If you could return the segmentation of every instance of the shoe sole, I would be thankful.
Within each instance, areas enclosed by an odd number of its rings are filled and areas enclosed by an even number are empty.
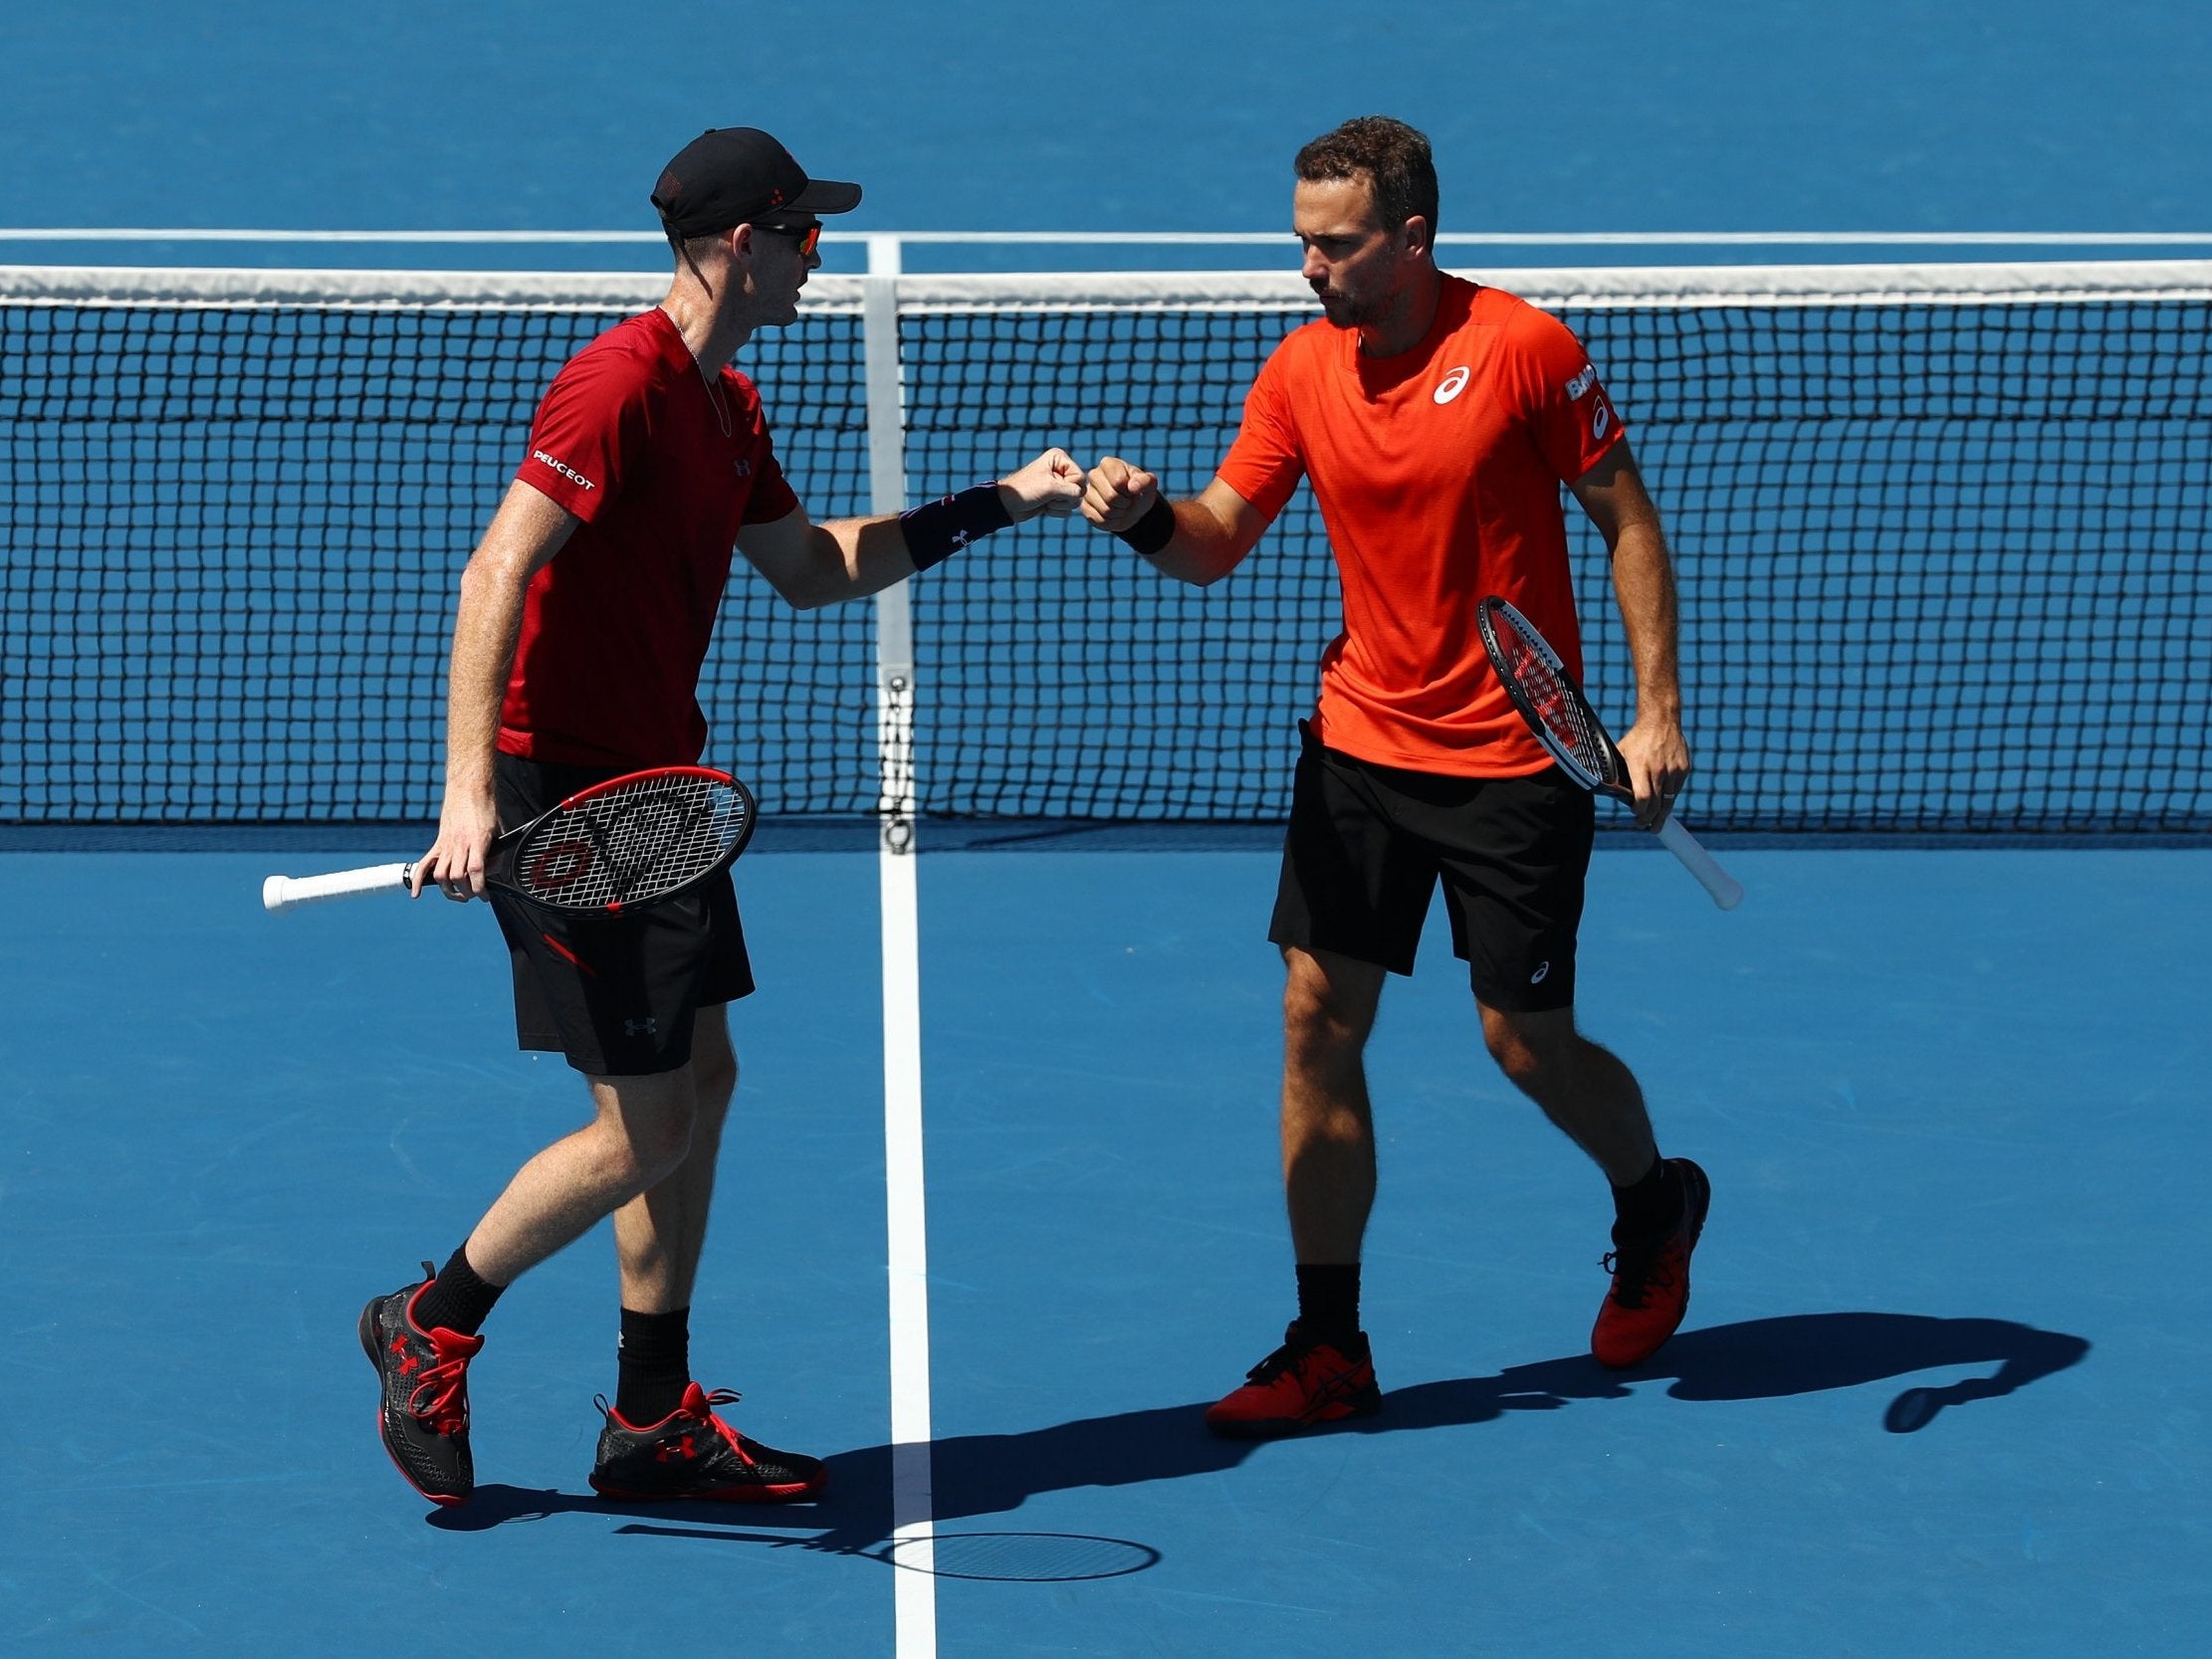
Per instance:
[[[382,1396],[385,1380],[379,1353],[381,1349],[380,1335],[376,1322],[376,1310],[384,1298],[371,1298],[364,1308],[357,1329],[363,1351],[379,1378],[380,1397],[376,1417],[379,1441],[401,1478],[426,1501],[448,1508],[464,1503],[471,1493],[443,1494],[426,1490],[412,1476],[393,1449],[386,1428]]]
[[[826,1473],[809,1483],[735,1487],[683,1492],[653,1492],[602,1485],[595,1477],[589,1481],[591,1488],[602,1498],[631,1502],[711,1502],[745,1504],[765,1504],[789,1502],[809,1497],[819,1492],[826,1483]]]
[[[1341,1410],[1325,1410],[1309,1417],[1285,1417],[1250,1419],[1206,1419],[1206,1426],[1216,1437],[1238,1440],[1267,1440],[1290,1437],[1341,1422],[1378,1415],[1383,1407],[1379,1386],[1343,1402]]]

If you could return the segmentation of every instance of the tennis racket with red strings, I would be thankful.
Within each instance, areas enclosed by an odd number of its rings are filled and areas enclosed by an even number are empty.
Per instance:
[[[1509,602],[1494,595],[1481,600],[1476,618],[1485,649],[1516,710],[1565,774],[1582,787],[1633,805],[1634,793],[1626,761],[1564,664],[1538,630]],[[1655,831],[1661,843],[1695,877],[1720,909],[1734,909],[1745,891],[1670,812]]]
[[[712,768],[685,766],[638,771],[597,783],[563,800],[526,825],[504,832],[491,843],[485,872],[488,885],[540,906],[565,912],[614,914],[665,901],[694,889],[733,862],[751,838],[757,820],[754,796],[736,777]],[[305,877],[269,876],[262,887],[265,910],[278,911],[308,903],[370,893],[408,891],[415,863],[386,864]]]

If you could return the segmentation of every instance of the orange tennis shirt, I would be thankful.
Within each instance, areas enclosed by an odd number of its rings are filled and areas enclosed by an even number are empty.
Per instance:
[[[1579,679],[1583,673],[1559,486],[1579,479],[1621,439],[1623,429],[1578,339],[1563,323],[1510,294],[1445,275],[1435,320],[1418,346],[1387,359],[1360,355],[1357,331],[1317,320],[1292,331],[1275,350],[1248,392],[1240,431],[1217,476],[1271,523],[1304,476],[1310,481],[1340,572],[1344,626],[1324,655],[1314,732],[1327,746],[1375,763],[1455,776],[1531,775],[1552,764],[1511,705],[1485,654],[1475,620],[1478,600],[1499,593],[1533,621]]]

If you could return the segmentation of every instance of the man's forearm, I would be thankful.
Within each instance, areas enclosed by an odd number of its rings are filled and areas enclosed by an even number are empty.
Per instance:
[[[815,537],[828,543],[812,569],[812,586],[806,596],[808,608],[874,595],[917,572],[899,514],[833,520],[813,526]]]
[[[1207,586],[1226,575],[1250,549],[1229,525],[1224,525],[1202,498],[1170,503],[1164,495],[1160,500],[1174,516],[1174,531],[1167,543],[1154,552],[1141,556],[1164,574],[1197,586]]]
[[[1639,718],[1656,718],[1678,724],[1681,712],[1678,645],[1678,603],[1671,561],[1659,526],[1654,521],[1624,525],[1612,555],[1614,585],[1628,640],[1637,684]]]

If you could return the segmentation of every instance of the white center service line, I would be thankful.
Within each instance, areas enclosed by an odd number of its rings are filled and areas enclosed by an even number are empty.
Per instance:
[[[936,1652],[933,1539],[932,1419],[919,998],[917,858],[886,844],[879,854],[881,885],[887,1197],[892,1514],[891,1556],[897,1566],[894,1603],[897,1659],[934,1659]]]
[[[931,1380],[919,970],[918,880],[913,831],[919,801],[914,763],[915,674],[908,588],[902,583],[876,595],[881,917],[892,1511],[891,1558],[894,1571],[895,1659],[936,1659]],[[897,290],[901,251],[895,242],[871,239],[863,308],[863,336],[872,500],[876,513],[897,513],[905,507],[903,394],[897,341]]]

